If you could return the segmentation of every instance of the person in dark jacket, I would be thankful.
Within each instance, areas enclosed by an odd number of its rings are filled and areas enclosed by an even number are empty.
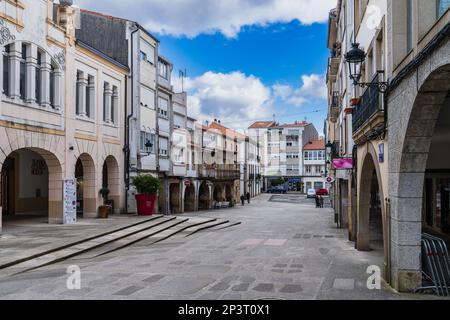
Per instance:
[[[245,199],[244,195],[241,195],[240,199],[241,201],[243,207],[245,204]]]
[[[324,200],[323,196],[320,196],[319,200],[320,206],[320,208],[324,208]]]
[[[246,194],[246,198],[249,205],[250,203],[251,196],[249,192],[247,192]]]
[[[319,196],[316,196],[315,198],[316,208],[319,208],[320,206],[320,201]]]

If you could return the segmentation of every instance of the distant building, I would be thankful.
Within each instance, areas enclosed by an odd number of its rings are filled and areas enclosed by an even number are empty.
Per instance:
[[[326,187],[325,178],[325,140],[315,140],[307,143],[303,148],[303,179],[304,187],[303,192],[306,193],[310,189],[316,189],[314,190],[322,189]]]

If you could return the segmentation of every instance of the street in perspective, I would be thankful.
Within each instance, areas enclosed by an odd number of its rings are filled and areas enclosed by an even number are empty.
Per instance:
[[[450,289],[450,0],[314,0],[227,1],[199,0],[177,0],[170,4],[156,0],[124,1],[62,0],[0,0],[0,89],[0,300],[84,300],[231,301],[227,315],[270,315],[271,301],[326,300],[398,300],[449,301]],[[198,309],[186,302],[177,315],[212,316],[208,303]],[[251,301],[243,312],[241,301]]]

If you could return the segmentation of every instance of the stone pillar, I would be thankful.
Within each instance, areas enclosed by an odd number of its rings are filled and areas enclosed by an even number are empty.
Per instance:
[[[113,94],[110,83],[109,85],[107,82],[104,87],[104,121],[107,123],[111,123],[112,118],[111,115],[111,110],[112,94]]]
[[[51,62],[51,56],[46,53],[42,53],[41,75],[41,106],[44,107],[49,107],[51,106],[50,97],[50,84]]]
[[[77,105],[78,115],[82,117],[86,117],[86,96],[87,80],[85,74],[82,72],[78,72],[77,89],[78,94],[78,98]]]
[[[36,95],[35,84],[36,86],[35,80],[36,76],[37,58],[37,45],[31,44],[28,48],[26,56],[26,75],[27,73],[26,82],[26,103],[32,103],[36,102]]]
[[[110,111],[111,117],[111,122],[115,124],[118,124],[118,118],[119,100],[118,87],[113,87],[112,97],[111,106],[111,113]]]
[[[96,112],[95,103],[95,84],[94,77],[90,76],[88,76],[87,88],[87,92],[89,92],[89,99],[86,103],[90,104],[85,106],[86,114],[89,118],[94,119],[95,119],[95,110]]]
[[[58,111],[61,109],[62,88],[61,84],[62,82],[62,73],[60,69],[55,69],[53,74],[54,78],[54,92],[53,90],[54,98],[53,96],[54,103],[53,108]]]
[[[353,210],[354,210],[353,206],[352,187],[353,187],[352,182],[352,178],[351,176],[348,182],[348,231],[349,241],[352,241],[353,237]]]
[[[20,99],[20,67],[22,44],[21,42],[16,42],[10,45],[10,54],[9,58],[10,64],[10,82],[9,86],[10,94],[11,99]]]
[[[5,46],[0,46],[1,59],[2,59],[0,63],[0,93],[4,92],[3,91],[3,59],[5,52]]]

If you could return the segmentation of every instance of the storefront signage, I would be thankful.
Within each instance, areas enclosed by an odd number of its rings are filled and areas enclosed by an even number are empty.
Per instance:
[[[68,179],[63,181],[63,224],[72,224],[77,222],[77,204],[76,183],[76,179]]]
[[[379,146],[379,163],[384,163],[384,143],[381,143]]]
[[[333,159],[333,169],[337,170],[341,170],[352,169],[353,167],[353,159],[351,158],[340,158],[338,159]]]

